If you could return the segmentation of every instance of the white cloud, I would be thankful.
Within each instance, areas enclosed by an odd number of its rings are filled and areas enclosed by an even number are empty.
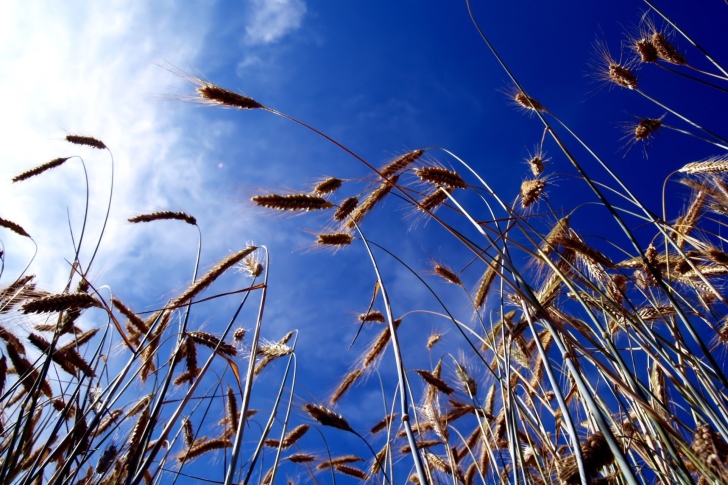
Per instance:
[[[251,0],[250,17],[246,31],[245,41],[250,44],[269,44],[277,41],[290,32],[299,28],[303,17],[306,11],[306,4],[301,0]]]
[[[98,238],[105,214],[110,182],[110,159],[106,152],[69,144],[63,139],[67,133],[93,136],[104,141],[113,151],[115,166],[114,195],[111,216],[91,276],[94,284],[111,284],[114,292],[142,294],[153,277],[159,283],[151,261],[159,264],[167,277],[154,294],[158,297],[189,279],[187,267],[182,275],[179,261],[194,261],[198,232],[184,224],[164,223],[151,229],[131,226],[125,219],[136,214],[157,210],[181,210],[195,214],[207,239],[202,264],[244,244],[213,243],[230,239],[231,227],[221,221],[237,216],[224,200],[210,202],[209,189],[219,177],[205,153],[204,139],[217,137],[220,125],[200,123],[192,128],[184,105],[160,99],[156,94],[170,92],[179,80],[156,64],[186,56],[194,60],[212,26],[208,2],[187,2],[184,8],[175,8],[175,3],[73,2],[55,7],[40,1],[12,1],[0,22],[0,56],[3,60],[2,92],[7,93],[0,128],[3,139],[3,162],[0,166],[0,216],[21,224],[38,242],[38,254],[30,271],[37,274],[41,288],[60,292],[70,272],[66,260],[74,260],[70,231],[78,240],[83,214],[86,190],[80,159],[71,159],[63,166],[22,183],[12,184],[11,177],[55,158],[82,155],[89,173],[90,209],[81,262],[87,264]],[[34,244],[0,227],[0,241],[4,246],[7,264],[0,285],[10,283],[33,256]],[[139,276],[134,285],[127,285],[129,275]]]

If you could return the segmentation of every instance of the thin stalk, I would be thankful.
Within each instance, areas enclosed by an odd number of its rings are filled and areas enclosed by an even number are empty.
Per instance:
[[[265,306],[268,284],[269,255],[266,246],[260,246],[266,253],[265,273],[259,308],[254,331],[253,340],[251,344],[250,355],[243,394],[241,416],[236,433],[231,460],[225,475],[224,485],[231,485],[239,457],[244,431],[244,426],[251,396],[252,386],[254,374],[255,362],[260,336],[260,330],[262,326],[262,319]]]

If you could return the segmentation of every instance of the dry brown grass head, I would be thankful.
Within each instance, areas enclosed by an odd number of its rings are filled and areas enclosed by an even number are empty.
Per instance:
[[[425,152],[425,150],[419,149],[407,153],[399,157],[380,169],[381,176],[385,178],[390,178],[393,176],[398,174],[408,167],[422,156]]]
[[[298,452],[288,456],[287,459],[294,463],[308,463],[312,462],[316,460],[316,456],[308,453]]]
[[[335,213],[333,217],[335,221],[340,222],[347,219],[354,210],[358,205],[358,198],[354,196],[346,199],[340,204]]]
[[[661,118],[656,119],[644,118],[638,122],[634,129],[634,136],[635,140],[643,141],[651,138],[657,130],[659,130],[662,126]]]
[[[196,219],[192,216],[183,212],[167,211],[159,211],[151,213],[139,215],[128,219],[128,222],[135,223],[151,222],[157,220],[180,220],[192,225],[197,225]]]
[[[690,174],[700,174],[713,173],[715,174],[728,172],[728,156],[719,156],[713,157],[701,162],[692,162],[685,165],[678,170],[678,172]]]
[[[442,167],[432,166],[424,167],[415,170],[415,174],[422,180],[437,185],[454,188],[468,188],[467,184],[457,172]]]
[[[370,433],[373,435],[378,433],[388,427],[389,427],[393,420],[397,415],[397,413],[391,413],[386,416],[376,424],[370,429]]]
[[[653,43],[652,39],[646,38],[642,38],[634,41],[632,48],[638,55],[641,61],[645,63],[653,63],[657,62],[659,58],[657,49]]]
[[[319,245],[340,247],[350,245],[354,238],[350,234],[346,233],[331,233],[327,234],[319,234],[317,240],[317,244]]]
[[[366,313],[363,313],[358,316],[359,321],[363,323],[367,322],[371,322],[382,323],[386,322],[385,316],[379,311],[370,311]]]
[[[684,65],[688,63],[684,55],[682,54],[669,42],[664,34],[660,32],[654,32],[652,36],[652,43],[656,50],[658,56],[661,59],[672,64],[679,65]]]
[[[201,331],[191,331],[186,333],[187,337],[196,343],[212,349],[217,349],[217,353],[233,356],[237,356],[237,350],[233,345],[222,342],[216,337],[209,333]]]
[[[340,188],[343,183],[343,180],[333,177],[329,177],[317,184],[313,191],[317,195],[321,196],[333,193]]]
[[[336,404],[340,399],[352,386],[363,374],[363,369],[355,369],[347,374],[340,384],[334,392],[330,399],[330,404]]]
[[[30,235],[18,224],[8,220],[0,217],[0,227],[4,227],[21,236],[30,238]]]
[[[540,200],[544,193],[544,190],[547,185],[546,179],[533,179],[524,181],[521,186],[520,195],[521,205],[524,209],[528,208]]]
[[[353,229],[374,207],[376,205],[387,196],[399,180],[399,175],[395,175],[386,180],[382,181],[378,187],[372,191],[362,204],[358,206],[351,212],[346,224],[347,229]]]
[[[439,188],[422,198],[419,202],[418,210],[431,213],[435,212],[435,210],[448,200],[448,196],[452,193],[453,189],[451,186],[446,188]]]
[[[435,263],[432,270],[434,274],[439,276],[449,283],[456,284],[454,285],[463,286],[459,276],[453,271],[445,265],[439,263]]]
[[[101,141],[95,138],[89,136],[71,135],[70,134],[65,137],[67,141],[73,144],[89,146],[98,149],[107,149],[106,145]]]
[[[432,333],[428,338],[426,345],[427,349],[430,350],[440,341],[444,334],[440,333]]]
[[[197,86],[196,91],[205,104],[210,104],[230,108],[246,110],[251,109],[264,108],[264,106],[251,98],[231,91],[204,80],[196,78]]]
[[[633,90],[638,88],[638,80],[633,71],[633,67],[631,62],[623,63],[614,59],[609,51],[605,41],[599,40],[595,45],[597,60],[594,64],[597,70],[596,75],[599,80],[618,85]]]
[[[64,158],[57,158],[51,161],[27,171],[20,174],[12,179],[13,183],[19,182],[41,174],[46,171],[59,166],[66,162],[70,157]]]
[[[74,309],[83,309],[93,307],[102,307],[101,303],[90,294],[81,292],[76,293],[54,294],[29,301],[20,308],[23,313],[46,313],[59,312]]]
[[[322,197],[308,194],[295,194],[285,195],[271,194],[269,195],[263,195],[253,196],[251,199],[256,205],[268,208],[285,211],[308,211],[328,209],[334,206],[332,203]]]
[[[513,95],[513,99],[517,105],[526,110],[533,111],[548,112],[538,101],[521,91],[516,90],[516,91]]]
[[[309,403],[305,405],[303,409],[315,420],[322,425],[350,432],[354,432],[347,420],[343,416],[324,406]]]

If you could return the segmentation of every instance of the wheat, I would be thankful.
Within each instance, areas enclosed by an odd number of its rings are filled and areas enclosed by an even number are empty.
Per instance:
[[[316,456],[311,454],[303,453],[294,453],[286,458],[293,463],[308,463],[316,460]]]
[[[521,198],[521,204],[523,208],[528,208],[540,199],[543,194],[543,191],[547,184],[544,179],[534,179],[532,180],[527,180],[522,183],[520,192]]]
[[[358,204],[358,198],[354,196],[346,199],[340,204],[333,217],[335,221],[340,222],[348,218],[351,213],[355,210]]]
[[[335,404],[351,387],[357,379],[361,377],[363,373],[363,369],[357,369],[347,374],[347,375],[334,392],[330,400],[331,404]]]
[[[0,395],[2,395],[4,391],[7,375],[8,370],[7,363],[7,359],[5,355],[1,355],[0,358]]]
[[[476,413],[476,409],[473,405],[457,402],[450,399],[450,403],[454,407],[444,415],[443,420],[446,423],[451,423],[460,418],[467,415]],[[478,390],[476,389],[470,389],[473,390]]]
[[[231,427],[234,431],[238,429],[239,421],[239,413],[237,400],[234,392],[232,387],[228,386],[227,395],[227,410]]]
[[[0,227],[4,227],[21,236],[30,238],[30,235],[18,224],[3,218],[0,218]]]
[[[265,440],[264,439],[263,445],[272,448],[278,448],[281,446],[281,442],[276,439],[270,438]]]
[[[109,412],[109,416],[101,422],[98,426],[94,431],[94,436],[99,436],[105,432],[123,413],[123,410],[119,409],[116,409]]]
[[[194,298],[222,274],[257,249],[255,246],[250,246],[227,257],[221,261],[201,278],[195,282],[182,294],[172,301],[171,307],[174,308],[180,306]]]
[[[349,245],[353,241],[353,237],[349,234],[345,233],[331,233],[327,234],[319,234],[317,240],[317,244],[321,245],[334,246],[345,246]]]
[[[553,243],[559,245],[563,246],[584,256],[595,263],[603,265],[609,268],[614,268],[615,264],[600,252],[587,245],[572,231],[571,236],[561,236],[553,238]]]
[[[616,84],[633,90],[637,88],[637,77],[633,74],[632,70],[625,66],[612,62],[608,66],[609,79]]]
[[[149,404],[152,396],[149,393],[140,399],[127,411],[126,416],[128,418],[136,415],[146,408]]]
[[[12,179],[12,183],[20,182],[41,174],[44,172],[57,167],[61,165],[67,161],[70,157],[64,158],[57,158],[39,166],[18,175]]]
[[[303,408],[311,417],[322,425],[331,427],[345,431],[354,432],[346,419],[341,415],[321,405],[317,405],[308,403]]]
[[[302,438],[309,429],[308,425],[303,424],[298,426],[288,433],[281,442],[281,447],[284,449],[289,448],[298,442],[298,440]]]
[[[453,189],[450,187],[443,189],[437,189],[419,201],[418,209],[423,211],[432,213],[441,205],[448,200],[448,195],[452,193]]]
[[[463,481],[464,485],[473,485],[475,480],[476,474],[478,473],[478,469],[477,465],[474,461],[468,467],[464,476]]]
[[[430,452],[426,452],[425,457],[429,466],[438,470],[448,475],[456,474],[461,482],[462,481],[462,477],[459,470],[453,470],[452,466],[443,458]]]
[[[322,210],[330,208],[334,206],[332,203],[322,197],[308,194],[297,194],[285,195],[272,194],[266,195],[253,196],[251,200],[260,206],[285,211],[305,211]]]
[[[25,354],[25,350],[24,346],[18,337],[1,325],[0,326],[0,338],[5,342],[7,347],[12,347],[17,354]]]
[[[714,157],[702,162],[692,162],[685,165],[678,170],[678,172],[692,174],[717,173],[721,173],[728,172],[728,156],[722,156],[720,157]]]
[[[431,335],[428,338],[426,345],[427,349],[430,350],[439,342],[443,335],[439,333],[435,333]]]
[[[704,424],[700,424],[696,429],[693,438],[692,449],[701,461],[711,469],[720,474],[722,479],[728,479],[728,472],[726,467],[728,466],[728,445],[722,437],[711,429],[710,425]]]
[[[358,317],[359,321],[363,323],[369,322],[384,323],[386,320],[384,315],[379,311],[369,311],[369,312],[361,314]]]
[[[477,395],[477,390],[478,388],[477,383],[473,377],[468,373],[466,367],[456,362],[455,365],[456,374],[460,383],[464,390],[468,395],[473,396]]]
[[[69,343],[62,346],[58,349],[59,352],[63,352],[80,347],[86,343],[92,338],[99,332],[100,328],[94,328],[77,334]]]
[[[118,454],[118,450],[116,446],[112,444],[106,448],[99,458],[96,466],[94,470],[96,474],[98,474],[102,476],[106,474],[109,469],[116,459]]]
[[[522,92],[518,91],[514,96],[514,100],[518,105],[527,110],[531,110],[535,111],[546,112],[546,109],[538,101]]]
[[[391,190],[394,185],[398,182],[399,176],[395,175],[391,179],[383,181],[378,188],[371,192],[361,205],[357,206],[350,214],[346,225],[349,229],[353,229],[358,223],[360,223],[364,216],[372,210],[374,206],[384,198]]]
[[[190,449],[194,443],[194,434],[192,424],[189,418],[186,417],[182,419],[181,425],[183,433],[183,437],[185,444]]]
[[[453,393],[455,390],[442,380],[436,377],[428,371],[424,370],[415,370],[415,372],[423,378],[423,380],[444,394],[449,395]]]
[[[602,433],[597,432],[587,438],[581,446],[584,469],[588,479],[595,477],[602,468],[611,463],[614,459],[613,455]],[[575,457],[571,454],[559,467],[559,479],[566,484],[577,484],[581,482]]]
[[[87,136],[73,135],[67,135],[66,138],[67,141],[73,144],[89,146],[94,148],[101,149],[107,149],[106,145],[101,141],[95,138]]]
[[[662,127],[662,123],[661,119],[654,119],[646,118],[639,121],[634,130],[634,136],[635,140],[643,141],[648,139],[653,136],[654,133]]]
[[[385,444],[378,453],[374,456],[374,460],[369,470],[369,475],[374,475],[378,473],[382,470],[382,464],[386,462],[390,447],[390,443],[385,443]]]
[[[424,181],[443,186],[455,188],[467,188],[468,186],[458,173],[441,167],[423,167],[423,168],[415,170],[415,174]]]
[[[192,225],[196,225],[197,221],[194,217],[183,212],[165,211],[160,211],[147,214],[139,215],[128,219],[128,222],[135,223],[151,222],[157,220],[180,220]]]
[[[443,444],[443,441],[438,439],[436,440],[418,440],[416,443],[418,449],[427,449]],[[406,455],[411,453],[411,448],[409,445],[405,445],[399,448],[399,452]]]
[[[212,83],[196,78],[192,80],[198,84],[196,91],[205,103],[226,107],[244,110],[263,108],[265,107],[251,98],[242,95],[228,90]]]
[[[233,333],[233,341],[237,343],[241,343],[243,340],[246,334],[246,330],[243,328],[237,328]]]
[[[687,212],[676,221],[674,228],[677,233],[677,238],[678,244],[681,248],[685,244],[687,236],[690,234],[695,227],[701,214],[707,195],[705,192],[698,192],[688,209]]]
[[[338,465],[334,465],[334,469],[339,472],[346,475],[352,476],[361,480],[368,481],[370,476],[365,472],[357,468],[346,465],[340,464],[336,464]]]
[[[363,367],[367,367],[373,363],[384,350],[389,342],[391,337],[390,328],[386,327],[380,334],[371,346],[369,350],[363,359]],[[395,332],[401,323],[402,319],[398,319],[393,322]]]
[[[391,423],[396,416],[396,413],[392,413],[387,415],[370,429],[370,433],[373,435],[378,433],[386,428],[390,426]]]
[[[399,173],[420,158],[426,150],[418,149],[401,156],[380,169],[380,174],[383,178],[387,179]]]
[[[216,337],[206,332],[198,331],[192,331],[185,334],[196,343],[203,345],[212,349],[221,354],[232,356],[237,355],[237,349],[230,344],[222,342]]]
[[[494,280],[496,275],[497,275],[495,269],[489,265],[486,271],[480,281],[477,289],[473,298],[473,304],[476,311],[483,307],[485,303],[490,287]]]
[[[143,320],[122,302],[116,298],[112,298],[111,301],[112,305],[116,308],[126,317],[136,330],[138,333],[145,334],[149,330],[147,326]]]
[[[317,184],[313,191],[316,194],[321,196],[330,194],[336,191],[342,186],[343,180],[334,177],[330,177]]]
[[[642,38],[634,41],[632,48],[635,52],[639,55],[641,62],[648,63],[655,63],[658,61],[659,57],[657,49],[650,38]]]
[[[435,264],[433,269],[434,273],[440,276],[448,282],[462,287],[462,283],[458,275],[448,268],[440,264]]]
[[[229,439],[212,439],[214,440],[209,440],[193,445],[187,452],[182,454],[178,457],[178,461],[182,463],[214,450],[230,448],[234,445]]]
[[[662,59],[672,64],[679,65],[685,65],[687,62],[685,56],[683,55],[669,43],[663,34],[659,32],[654,32],[651,40],[660,59]]]
[[[1,290],[0,291],[0,314],[9,312],[16,304],[30,297],[34,296],[33,290],[35,289],[35,284],[30,282],[35,278],[35,275],[26,275],[16,280],[12,283]]]
[[[92,296],[87,293],[67,293],[65,294],[54,294],[39,298],[26,303],[21,308],[22,313],[48,313],[59,312],[71,309],[83,309],[93,307],[102,307],[101,303]]]
[[[570,220],[570,216],[568,215],[556,221],[556,223],[546,236],[542,245],[541,246],[541,250],[547,255],[551,254],[555,248],[557,239],[564,237],[568,234]],[[544,263],[544,261],[539,261],[539,263]]]
[[[536,155],[529,159],[527,162],[529,166],[534,177],[538,177],[543,172],[544,168],[544,158],[540,155]]]

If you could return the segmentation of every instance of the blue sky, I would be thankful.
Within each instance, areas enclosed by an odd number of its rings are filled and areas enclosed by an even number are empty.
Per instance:
[[[266,245],[271,251],[270,293],[263,335],[274,341],[290,329],[299,329],[300,396],[304,400],[326,397],[356,358],[356,351],[344,352],[354,333],[356,314],[366,309],[374,279],[361,245],[338,252],[312,250],[316,232],[327,224],[325,217],[312,214],[287,218],[253,208],[247,199],[260,192],[306,191],[324,175],[363,180],[372,175],[351,157],[314,134],[269,113],[206,109],[182,101],[194,93],[192,86],[163,68],[173,66],[196,73],[315,126],[378,166],[412,149],[445,146],[467,161],[508,201],[514,200],[529,168],[523,163],[541,139],[541,123],[515,107],[506,94],[511,86],[471,23],[464,3],[426,0],[390,2],[328,2],[308,0],[184,1],[156,2],[70,2],[10,1],[0,19],[0,86],[5,94],[2,127],[4,160],[0,168],[0,216],[20,223],[38,241],[39,251],[32,270],[46,290],[61,289],[68,271],[63,259],[73,257],[65,211],[77,229],[85,200],[78,161],[20,185],[9,182],[13,175],[57,157],[80,153],[88,163],[93,201],[90,228],[99,231],[110,176],[106,156],[64,142],[67,132],[101,138],[114,153],[116,172],[111,220],[91,277],[138,310],[154,308],[185,286],[194,262],[196,232],[174,224],[133,228],[124,221],[135,214],[161,210],[182,210],[197,217],[203,234],[203,267],[250,243]],[[568,2],[473,2],[475,17],[527,91],[579,133],[636,192],[650,209],[659,212],[662,179],[681,166],[722,152],[717,148],[672,132],[658,133],[646,158],[640,145],[626,151],[623,125],[639,117],[659,117],[666,113],[635,93],[600,81],[595,73],[595,40],[605,39],[614,57],[648,8],[642,1]],[[371,238],[394,251],[420,272],[426,270],[431,257],[460,267],[468,261],[453,251],[457,246],[433,224],[415,224],[402,205],[391,199],[364,226]],[[725,98],[647,66],[638,71],[644,91],[717,131],[724,125]],[[658,5],[720,61],[727,57],[724,28],[728,4],[661,1]],[[549,198],[557,210],[589,196],[555,146],[546,144],[554,179]],[[434,305],[424,289],[382,255],[397,313]],[[7,264],[1,281],[10,281],[27,263],[34,249],[24,240],[2,232]],[[372,378],[356,400],[344,401],[340,409],[364,430],[373,423],[357,422],[357,406],[375,405],[379,391]],[[408,335],[419,346],[439,321],[422,318]],[[217,319],[230,313],[231,300],[195,322],[214,332]],[[452,307],[468,319],[467,300],[449,287],[440,289],[452,298]],[[676,187],[667,209],[674,215],[686,204],[687,192]],[[584,233],[603,231],[586,210],[576,221]],[[700,68],[710,66],[683,38],[674,40]],[[598,181],[607,177],[579,148],[574,150]],[[240,286],[240,276],[229,276],[217,288]],[[414,369],[429,366],[427,354],[409,362]],[[460,344],[451,331],[447,349],[455,353]],[[466,274],[471,287],[480,276],[479,270]],[[442,153],[431,153],[430,159],[451,163]]]

